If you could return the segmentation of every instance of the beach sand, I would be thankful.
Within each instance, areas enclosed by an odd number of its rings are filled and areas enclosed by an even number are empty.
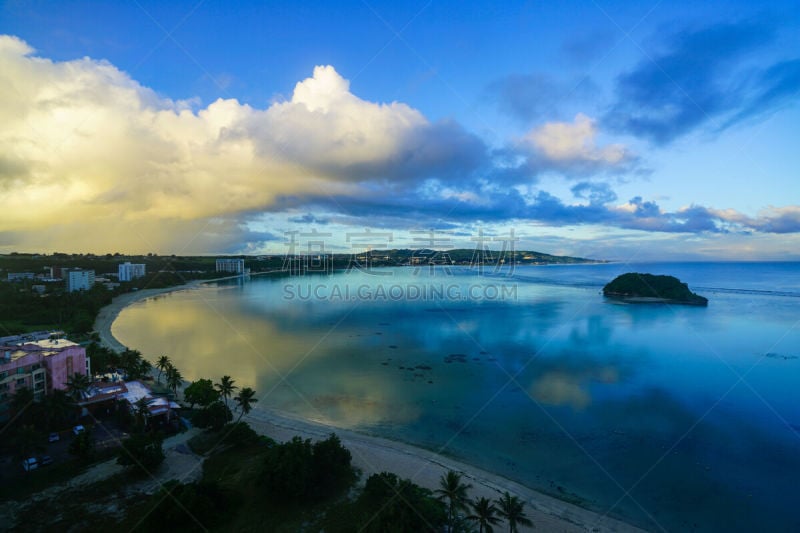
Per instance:
[[[343,445],[351,451],[353,464],[363,472],[362,481],[372,474],[388,471],[409,479],[421,486],[434,490],[438,488],[441,476],[451,469],[463,475],[464,482],[472,485],[469,494],[471,498],[482,497],[493,499],[499,498],[505,491],[517,496],[526,503],[526,513],[533,522],[536,531],[555,532],[638,532],[642,530],[612,518],[604,516],[552,497],[481,469],[415,446],[382,438],[365,435],[348,430],[292,417],[257,407],[244,418],[254,430],[277,441],[286,441],[297,435],[303,438],[322,439],[334,432],[341,440]],[[497,530],[504,530],[505,524],[500,524]],[[519,531],[534,531],[527,527]]]
[[[506,491],[526,502],[526,513],[533,522],[536,531],[553,532],[639,532],[643,530],[625,523],[544,494],[497,475],[424,449],[396,441],[362,434],[345,429],[293,417],[257,406],[245,419],[257,432],[278,441],[285,441],[297,436],[319,441],[334,432],[351,452],[354,465],[363,472],[362,481],[372,474],[388,471],[435,491],[442,475],[451,469],[462,474],[465,482],[471,483],[470,497],[497,498]],[[111,326],[123,308],[137,301],[176,291],[194,289],[205,281],[197,280],[185,285],[161,289],[147,289],[121,295],[99,312],[95,325],[102,345],[117,351],[126,348],[111,334]],[[506,528],[503,522],[498,530]]]

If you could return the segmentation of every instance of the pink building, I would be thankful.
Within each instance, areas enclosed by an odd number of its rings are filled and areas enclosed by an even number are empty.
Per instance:
[[[9,406],[10,400],[16,390],[23,387],[33,389],[34,398],[38,400],[55,389],[66,390],[69,377],[76,373],[90,375],[90,363],[84,348],[73,342],[63,339],[46,339],[14,344],[0,345],[0,421],[9,418]]]

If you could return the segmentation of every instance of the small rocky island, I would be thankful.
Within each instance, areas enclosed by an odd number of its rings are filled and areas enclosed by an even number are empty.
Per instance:
[[[627,273],[617,277],[603,288],[603,296],[623,301],[627,303],[660,303],[703,306],[709,305],[707,299],[690,291],[687,284],[672,276],[637,273]]]

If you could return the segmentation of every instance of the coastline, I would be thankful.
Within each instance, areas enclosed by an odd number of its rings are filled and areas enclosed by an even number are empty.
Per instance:
[[[439,489],[439,478],[450,469],[462,474],[465,482],[472,485],[469,494],[471,498],[484,497],[492,499],[498,498],[506,491],[517,496],[526,503],[526,515],[533,521],[535,528],[519,527],[520,531],[575,532],[640,532],[644,530],[618,520],[553,497],[477,467],[403,442],[367,435],[346,429],[293,417],[257,406],[244,418],[256,432],[278,441],[286,441],[295,436],[317,440],[325,438],[334,432],[351,452],[353,465],[362,471],[364,479],[372,474],[389,471],[431,490]]]
[[[403,442],[367,435],[350,430],[294,417],[256,406],[250,414],[244,417],[256,432],[279,441],[288,440],[297,435],[315,440],[325,438],[331,433],[335,433],[352,453],[353,464],[363,472],[365,478],[375,473],[390,471],[419,485],[434,490],[438,487],[440,477],[449,470],[458,471],[471,486],[470,497],[498,498],[505,490],[517,496],[527,504],[526,511],[538,531],[569,532],[642,532],[637,527],[548,495],[479,468]],[[99,312],[94,325],[103,346],[119,352],[126,348],[112,335],[111,326],[121,311],[127,306],[139,301],[178,291],[190,290],[216,280],[195,280],[184,285],[158,289],[146,289],[118,296]],[[519,528],[523,532],[529,528]]]
[[[116,352],[123,352],[126,348],[111,334],[111,327],[113,323],[124,308],[138,301],[147,299],[173,292],[193,289],[209,280],[194,280],[183,285],[163,288],[151,289],[143,289],[138,291],[125,293],[114,298],[111,303],[100,310],[96,318],[94,325],[94,331],[98,333],[101,345]]]
[[[111,334],[111,327],[113,323],[124,308],[136,302],[174,292],[189,290],[197,288],[204,284],[242,277],[239,275],[208,279],[201,279],[193,280],[185,284],[170,287],[147,289],[125,293],[115,297],[110,304],[100,309],[93,326],[94,331],[98,333],[101,345],[117,352],[123,352],[126,348]],[[269,274],[275,271],[268,271],[257,274]]]

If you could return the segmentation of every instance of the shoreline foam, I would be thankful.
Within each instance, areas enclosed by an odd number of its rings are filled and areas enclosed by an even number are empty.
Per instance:
[[[343,428],[303,419],[256,406],[244,419],[259,433],[279,441],[288,440],[297,435],[303,438],[319,439],[335,433],[351,452],[354,465],[362,471],[365,478],[374,473],[390,471],[419,485],[434,490],[438,488],[439,478],[450,469],[462,474],[466,482],[472,484],[469,494],[473,498],[477,497],[498,498],[505,490],[526,502],[526,512],[538,531],[579,532],[639,532],[643,530],[629,524],[553,497],[477,467],[404,442],[367,435]],[[136,302],[174,292],[193,289],[214,280],[195,280],[184,285],[159,289],[146,289],[118,296],[99,312],[94,326],[102,345],[118,352],[126,348],[112,335],[111,326],[124,308]],[[529,528],[519,528],[523,532]]]

